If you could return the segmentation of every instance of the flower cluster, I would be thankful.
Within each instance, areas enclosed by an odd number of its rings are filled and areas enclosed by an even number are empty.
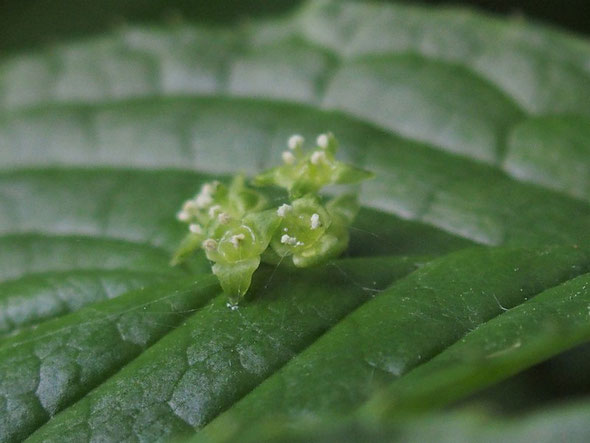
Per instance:
[[[177,215],[178,220],[187,224],[189,232],[175,253],[172,264],[181,263],[197,249],[203,249],[208,259],[213,262],[212,271],[217,276],[224,291],[230,298],[231,304],[237,304],[250,287],[252,276],[262,261],[275,264],[283,262],[288,258],[296,267],[307,267],[324,262],[341,254],[347,247],[349,238],[348,229],[358,211],[358,204],[355,195],[345,195],[334,198],[324,203],[318,192],[324,185],[354,183],[370,177],[371,173],[335,160],[337,145],[333,134],[322,134],[317,139],[317,148],[307,154],[303,149],[304,138],[295,134],[288,141],[288,150],[282,153],[283,165],[269,170],[256,177],[253,182],[256,187],[277,186],[288,190],[288,197],[277,207],[272,207],[262,190],[249,187],[242,176],[237,176],[228,186],[216,181],[204,184],[197,195],[184,203]]]
[[[258,186],[276,185],[288,190],[291,197],[296,198],[309,193],[317,193],[322,187],[332,184],[346,184],[358,182],[371,177],[371,173],[356,167],[336,160],[335,155],[337,148],[337,142],[332,133],[318,135],[316,142],[317,148],[310,152],[305,152],[303,148],[304,140],[302,136],[298,135],[291,136],[288,141],[288,150],[282,153],[283,165],[269,170],[261,174],[254,179],[254,184]]]

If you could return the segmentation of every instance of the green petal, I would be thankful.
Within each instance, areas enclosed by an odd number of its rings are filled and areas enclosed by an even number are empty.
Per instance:
[[[342,224],[349,225],[353,222],[360,209],[360,207],[357,196],[354,194],[344,194],[330,200],[326,205],[326,208],[333,219]]]
[[[281,218],[277,214],[275,208],[261,212],[257,212],[248,214],[244,217],[243,222],[250,227],[255,234],[256,238],[256,246],[258,255],[262,254],[269,244],[281,222]]]
[[[234,304],[238,303],[241,299],[245,295],[251,284],[252,276],[260,264],[260,257],[256,257],[233,263],[215,263],[212,268],[213,273],[217,276],[223,290],[229,297],[231,302]]]
[[[184,237],[184,238],[179,246],[176,250],[170,263],[172,267],[182,263],[196,250],[201,246],[202,239],[202,235],[193,234],[191,233]]]
[[[293,166],[279,166],[265,171],[255,177],[252,183],[256,186],[277,186],[289,190],[293,185],[297,179],[297,172]]]
[[[233,180],[230,186],[228,194],[229,205],[231,206],[233,212],[240,217],[247,213],[264,209],[267,205],[267,200],[263,194],[246,186],[244,175],[238,175]]]
[[[335,184],[348,184],[357,183],[367,179],[371,179],[375,176],[372,172],[347,164],[338,162],[333,173],[331,182]]]
[[[338,256],[347,248],[349,239],[348,231],[345,227],[332,225],[330,229],[314,244],[314,246],[299,253],[293,255],[293,264],[299,268],[314,266],[327,262],[329,260]]]

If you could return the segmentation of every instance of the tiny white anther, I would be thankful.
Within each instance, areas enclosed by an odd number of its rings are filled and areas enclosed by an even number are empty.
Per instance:
[[[208,194],[201,193],[195,198],[196,206],[199,208],[204,208],[210,205],[213,201],[212,197]]]
[[[282,154],[282,159],[284,163],[289,164],[294,164],[296,160],[296,158],[292,153],[288,151],[284,151]]]
[[[209,195],[214,194],[216,190],[219,183],[218,181],[213,181],[215,182],[205,183],[202,187],[200,193],[205,195]]]
[[[281,236],[281,240],[280,240],[282,244],[295,245],[297,244],[297,239],[294,237],[289,236],[288,234],[285,234]]]
[[[176,216],[179,221],[185,222],[189,220],[190,218],[190,214],[184,210],[180,210],[176,215]]]
[[[188,200],[184,202],[182,207],[182,211],[187,212],[191,212],[189,211],[194,210],[198,209],[198,206],[196,201],[194,200]]]
[[[203,245],[203,248],[209,251],[212,251],[216,249],[217,247],[217,243],[214,239],[210,238],[204,241],[202,245]]]
[[[329,137],[327,134],[320,134],[317,138],[317,140],[316,141],[318,146],[323,149],[327,149],[329,145],[330,142]]]
[[[289,149],[294,150],[301,147],[304,142],[304,138],[300,135],[296,134],[291,136],[288,140],[288,145]]]
[[[201,234],[202,232],[202,228],[199,224],[193,223],[189,225],[189,229],[191,233],[196,234]]]
[[[227,302],[226,305],[230,310],[234,311],[239,309],[239,306],[237,304],[233,304],[229,302]]]
[[[277,215],[280,217],[285,217],[287,213],[291,211],[294,208],[290,205],[286,204],[282,204],[277,210]]]
[[[224,212],[220,212],[217,217],[219,222],[222,224],[228,224],[231,220],[231,216],[228,214]]]
[[[245,235],[242,233],[234,235],[230,238],[230,241],[236,249],[239,245],[239,242],[245,239]]]
[[[215,205],[210,207],[208,213],[209,217],[214,218],[220,211],[221,213],[221,206],[219,205]]]
[[[310,159],[312,164],[317,165],[324,161],[325,161],[326,157],[324,152],[322,151],[316,151],[312,154]]]
[[[311,229],[313,230],[317,229],[320,225],[320,223],[319,214],[315,213],[311,216],[310,220],[311,224]]]

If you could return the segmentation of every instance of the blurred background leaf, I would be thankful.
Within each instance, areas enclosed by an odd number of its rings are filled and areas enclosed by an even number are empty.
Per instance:
[[[302,0],[220,0],[216,1],[200,0],[106,0],[98,1],[76,0],[61,1],[43,0],[3,0],[0,6],[0,51],[10,51],[103,31],[123,23],[151,23],[172,22],[180,20],[212,24],[232,23],[250,18],[269,16],[290,11],[300,4]],[[406,1],[413,4],[459,5],[478,8],[491,12],[514,16],[524,16],[583,33],[590,33],[590,23],[587,14],[581,13],[588,4],[583,0],[571,0],[567,1],[553,0],[538,1],[532,0],[424,0],[420,2]],[[385,3],[392,0],[380,0]]]

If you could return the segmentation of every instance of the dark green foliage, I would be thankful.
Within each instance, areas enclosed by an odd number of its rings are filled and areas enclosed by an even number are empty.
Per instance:
[[[495,19],[462,10],[315,0],[287,17],[217,28],[184,23],[161,26],[122,26],[101,35],[0,57],[0,441],[18,441],[29,435],[33,441],[152,440],[196,434],[199,439],[255,439],[272,431],[277,438],[339,440],[338,435],[423,440],[449,432],[462,438],[531,438],[530,429],[547,430],[550,423],[566,423],[568,439],[583,441],[588,429],[579,419],[586,405],[508,422],[472,411],[420,418],[415,414],[443,407],[588,340],[588,273],[590,269],[590,45],[585,41],[521,21]],[[339,136],[342,160],[375,172],[376,178],[359,186],[362,209],[351,230],[350,246],[344,257],[319,268],[300,270],[265,265],[254,279],[251,294],[238,310],[229,310],[203,254],[174,269],[167,264],[187,229],[175,220],[177,209],[206,182],[242,172],[250,177],[279,161],[288,135],[300,133],[309,139],[327,130]],[[332,418],[309,424],[309,415]]]

